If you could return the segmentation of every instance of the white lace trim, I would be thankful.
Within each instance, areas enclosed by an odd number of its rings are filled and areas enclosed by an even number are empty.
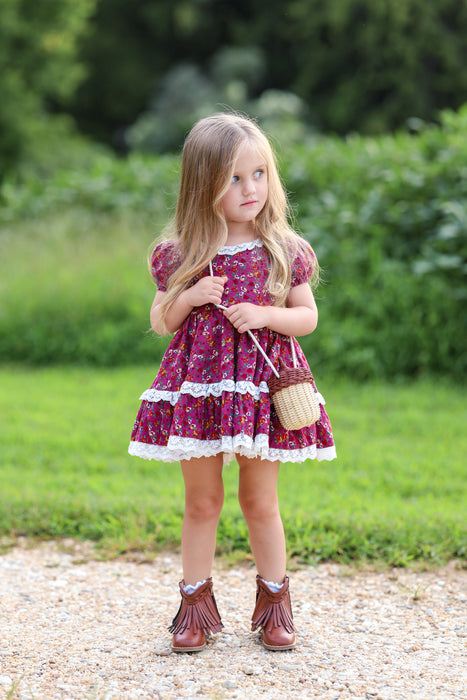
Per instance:
[[[170,402],[173,407],[176,404],[180,395],[180,392],[175,392],[152,389],[150,389],[143,392],[143,394],[139,397],[141,401],[156,402],[165,401]]]
[[[188,394],[196,398],[204,398],[211,395],[219,397],[225,392],[237,393],[243,395],[248,394],[252,395],[255,400],[259,400],[261,393],[270,393],[266,382],[260,382],[259,388],[251,382],[247,381],[234,382],[233,380],[223,380],[222,382],[216,383],[200,383],[184,382],[179,391],[172,391],[152,389],[145,390],[139,399],[150,402],[169,401],[173,407],[177,403],[181,394]],[[321,405],[325,405],[325,400],[321,393],[317,392],[318,401]]]
[[[261,578],[261,579],[267,586],[272,592],[276,593],[280,591],[284,584],[285,583],[279,583],[271,581],[267,581],[263,578]]]
[[[235,245],[225,245],[218,251],[217,255],[233,255],[239,252],[243,252],[246,250],[252,250],[256,247],[262,247],[263,244],[260,238],[255,239],[255,240]]]
[[[257,388],[252,382],[246,381],[235,382],[232,380],[223,380],[222,382],[216,383],[200,383],[184,382],[179,391],[172,391],[152,389],[145,390],[139,399],[152,402],[166,401],[170,402],[173,407],[176,404],[181,394],[188,394],[196,398],[205,398],[210,395],[219,397],[225,392],[230,392],[244,395],[248,393],[253,396],[255,400],[259,400],[261,393],[270,393],[266,382],[261,382]]]
[[[193,593],[206,582],[206,578],[202,581],[198,581],[193,585],[189,584],[185,585],[183,585],[183,587],[186,593],[191,594]]]
[[[130,443],[128,451],[130,455],[150,460],[155,460],[167,462],[177,462],[194,458],[214,456],[220,453],[224,453],[224,465],[235,459],[235,453],[251,458],[258,457],[272,461],[299,463],[311,459],[330,461],[336,458],[335,446],[320,449],[313,445],[298,449],[281,449],[269,448],[267,435],[261,434],[254,439],[244,434],[239,434],[232,437],[224,437],[220,440],[202,441],[196,439],[170,436],[167,447],[132,441]]]

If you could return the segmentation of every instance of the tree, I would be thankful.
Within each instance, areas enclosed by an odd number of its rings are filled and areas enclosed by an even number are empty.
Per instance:
[[[288,17],[285,28],[291,51],[291,62],[297,69],[291,86],[319,117],[323,129],[344,133],[352,130],[377,133],[396,128],[410,117],[417,117],[430,121],[436,119],[439,111],[446,106],[455,109],[464,102],[467,92],[467,0],[438,0],[432,3],[424,0],[342,0],[324,3],[319,0],[292,0],[287,6]]]
[[[83,59],[91,68],[87,78],[77,91],[71,111],[83,130],[98,139],[124,148],[122,137],[124,129],[130,126],[142,112],[146,110],[164,81],[165,75],[177,64],[194,64],[203,72],[212,55],[221,47],[229,43],[241,0],[232,3],[225,0],[98,0],[97,10],[92,22],[93,30],[82,41],[81,54]],[[225,24],[228,18],[233,19],[230,25]]]
[[[265,55],[267,68],[251,97],[256,98],[266,90],[280,90],[295,93],[305,102],[310,122],[322,130],[343,134],[353,131],[377,133],[401,127],[410,116],[433,122],[442,108],[457,109],[465,100],[467,87],[467,0],[327,0],[254,0],[99,0],[94,32],[83,42],[82,57],[91,67],[89,77],[80,87],[72,110],[84,130],[111,143],[144,112],[166,85],[166,75],[177,65],[193,65],[201,75],[209,74],[212,59],[222,48],[233,47],[239,49],[253,46]]]
[[[50,128],[53,119],[51,114],[58,108],[64,108],[85,73],[84,65],[77,55],[77,40],[86,30],[89,17],[95,6],[97,0],[42,0],[0,0],[0,173],[3,174],[16,166],[22,159],[26,159],[38,145],[41,139],[46,139],[48,148],[53,137]]]
[[[218,111],[238,110],[257,118],[267,130],[269,135],[280,137],[281,144],[304,140],[307,131],[304,124],[305,106],[300,98],[286,91],[270,90],[264,91],[257,99],[253,98],[256,86],[261,83],[266,67],[264,55],[254,47],[225,47],[214,54],[205,74],[195,64],[178,64],[168,71],[148,108],[124,134],[125,143],[129,148],[152,152],[177,151],[182,147],[186,135],[196,120]]]

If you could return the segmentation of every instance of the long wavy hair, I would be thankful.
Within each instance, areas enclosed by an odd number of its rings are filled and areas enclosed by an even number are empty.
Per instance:
[[[221,247],[226,243],[228,230],[223,211],[222,200],[230,186],[239,152],[246,142],[256,148],[266,164],[268,181],[268,197],[265,205],[255,220],[255,229],[270,257],[270,269],[266,284],[267,289],[273,297],[275,305],[284,305],[291,282],[291,265],[298,248],[306,245],[289,224],[290,210],[285,191],[279,176],[275,154],[264,132],[251,120],[238,114],[220,113],[197,121],[185,141],[182,156],[180,186],[175,216],[164,232],[163,239],[174,239],[181,264],[168,279],[167,292],[159,308],[159,315],[163,319],[168,308],[179,294],[190,285],[191,280],[207,267]]]

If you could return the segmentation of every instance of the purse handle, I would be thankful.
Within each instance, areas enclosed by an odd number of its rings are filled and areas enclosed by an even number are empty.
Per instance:
[[[250,329],[247,332],[262,355],[271,368],[277,378],[279,378],[279,373],[274,366],[272,362]],[[293,341],[293,337],[290,335],[290,341],[292,354],[293,364],[294,368],[297,367],[297,362],[296,353]],[[215,304],[216,307],[226,311],[228,307],[221,304]],[[211,276],[215,276],[213,274],[212,262],[210,260],[209,267]]]

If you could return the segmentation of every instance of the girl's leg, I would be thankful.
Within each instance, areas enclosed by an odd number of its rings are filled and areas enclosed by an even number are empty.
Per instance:
[[[278,504],[277,485],[280,463],[258,459],[250,459],[237,455],[237,459],[240,468],[239,485],[239,502],[246,521],[249,533],[250,544],[258,573],[265,580],[279,583],[283,581],[286,573],[286,549],[284,532]]]
[[[251,460],[238,457],[240,468],[240,477],[239,500],[249,531],[250,543],[258,572],[256,602],[252,618],[252,631],[262,629],[262,643],[265,648],[275,651],[289,650],[295,647],[296,641],[289,590],[289,581],[286,575],[286,552],[284,532],[279,510],[277,491],[277,482],[280,463],[257,459]],[[264,581],[280,585],[272,590]]]
[[[217,525],[223,504],[224,494],[222,475],[223,458],[221,454],[213,457],[183,460],[181,464],[185,486],[185,509],[182,530],[182,556],[184,583],[193,585],[210,577],[215,552]]]

